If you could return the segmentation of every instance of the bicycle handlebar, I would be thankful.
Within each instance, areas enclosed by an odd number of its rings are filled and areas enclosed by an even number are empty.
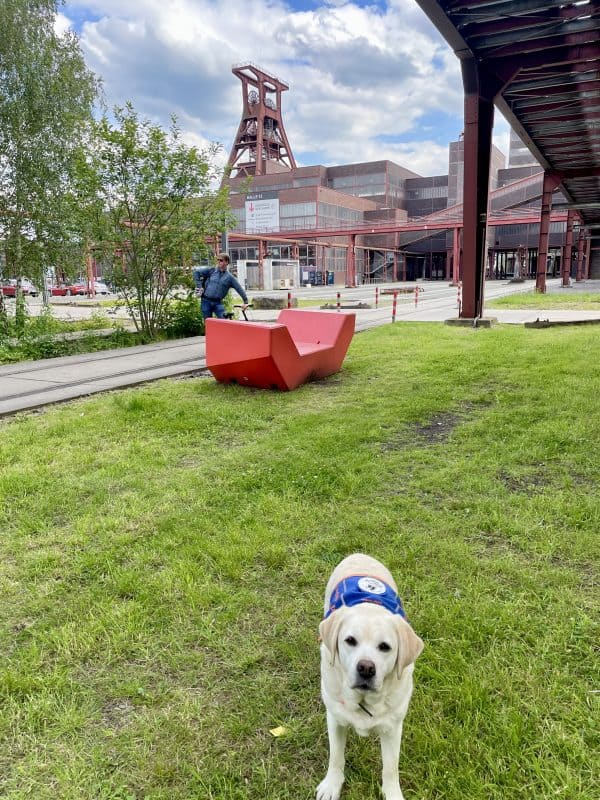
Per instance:
[[[247,309],[241,304],[234,304],[233,308],[238,308],[242,309],[242,313],[245,321],[248,321],[248,316],[247,318],[246,311]],[[247,308],[251,308],[253,307],[250,303],[249,305],[248,303]]]

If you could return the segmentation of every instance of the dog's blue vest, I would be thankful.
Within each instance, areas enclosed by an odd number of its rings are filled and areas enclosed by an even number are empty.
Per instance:
[[[400,598],[393,588],[378,578],[364,575],[348,576],[338,583],[332,593],[328,610],[325,614],[325,618],[342,606],[350,607],[366,602],[377,604],[387,609],[393,614],[397,614],[406,619],[406,615]]]

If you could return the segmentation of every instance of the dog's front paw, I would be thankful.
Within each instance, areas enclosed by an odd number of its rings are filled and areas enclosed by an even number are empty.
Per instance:
[[[329,771],[324,779],[317,788],[316,795],[316,800],[338,800],[340,796],[341,790],[344,780],[344,775],[342,772],[334,771]]]
[[[382,786],[382,792],[385,800],[405,800],[401,790],[399,786],[392,785],[387,787]]]

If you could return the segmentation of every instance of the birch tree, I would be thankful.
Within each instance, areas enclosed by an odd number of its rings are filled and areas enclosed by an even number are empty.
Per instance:
[[[139,116],[131,104],[114,109],[110,120],[106,115],[93,126],[92,138],[82,155],[79,174],[78,194],[73,201],[86,217],[81,229],[88,232],[98,258],[104,258],[104,270],[123,297],[138,330],[153,339],[165,324],[174,289],[190,281],[190,266],[193,260],[207,254],[214,239],[235,222],[229,207],[227,187],[217,188],[221,171],[216,162],[219,146],[214,144],[202,150],[186,145],[174,116],[168,131]]]
[[[24,275],[41,283],[44,268],[62,258],[80,258],[72,228],[65,199],[69,186],[74,154],[80,145],[82,133],[90,121],[99,86],[97,79],[87,68],[76,36],[71,31],[60,35],[55,30],[56,15],[62,0],[3,0],[0,4],[0,239],[4,275],[19,278]]]

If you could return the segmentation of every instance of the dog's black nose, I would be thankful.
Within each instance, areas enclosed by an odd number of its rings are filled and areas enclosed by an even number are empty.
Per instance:
[[[367,680],[373,678],[376,672],[376,666],[372,661],[368,660],[360,660],[357,665],[357,671],[360,677]]]

